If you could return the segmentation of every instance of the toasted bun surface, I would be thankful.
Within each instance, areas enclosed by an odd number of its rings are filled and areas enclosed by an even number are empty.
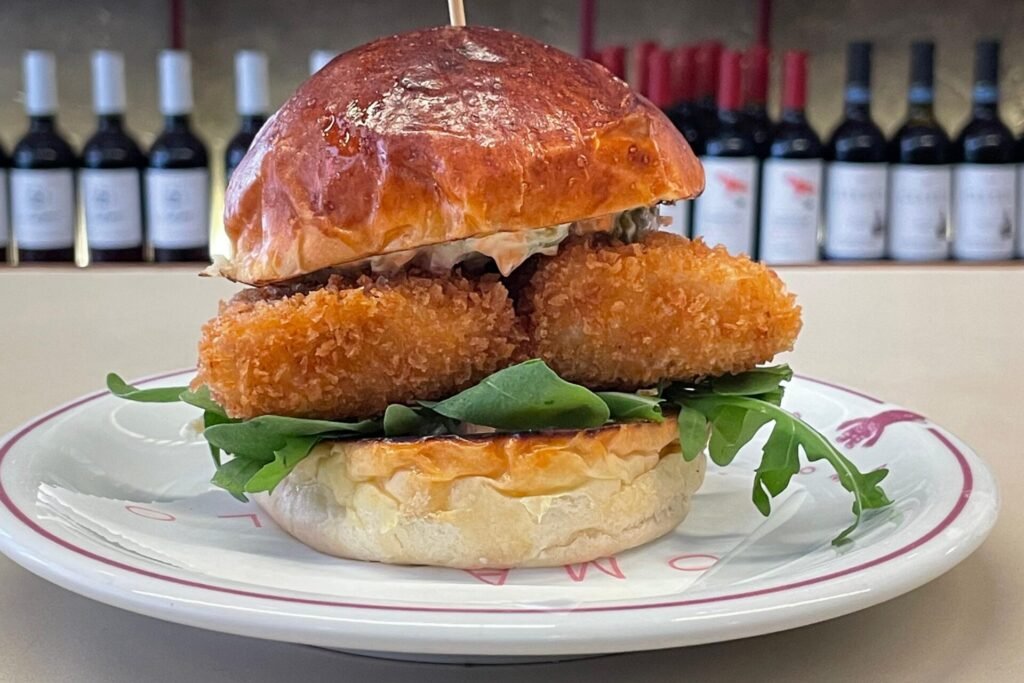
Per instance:
[[[688,513],[691,497],[703,481],[705,462],[703,455],[688,463],[680,455],[674,418],[660,423],[617,424],[594,430],[397,440],[373,439],[321,444],[270,493],[254,496],[280,526],[309,546],[332,555],[361,560],[467,568],[499,568],[550,566],[589,561],[645,543],[673,530]]]
[[[378,255],[472,237],[549,226],[696,195],[704,186],[703,170],[682,136],[658,109],[600,66],[519,35],[491,28],[446,26],[384,38],[341,55],[307,81],[263,128],[232,177],[226,196],[225,226],[236,252],[221,273],[249,284],[266,284]]]

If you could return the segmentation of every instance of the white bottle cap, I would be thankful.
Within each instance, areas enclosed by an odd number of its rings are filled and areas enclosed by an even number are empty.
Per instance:
[[[52,52],[32,50],[24,53],[23,58],[23,73],[25,93],[25,111],[30,116],[47,116],[54,115],[58,108],[58,103],[56,73],[56,61]]]
[[[337,55],[335,52],[327,50],[316,50],[310,53],[309,63],[310,75],[313,75],[321,69]]]
[[[236,108],[239,115],[245,116],[266,114],[269,110],[268,63],[266,54],[259,51],[244,50],[236,53],[235,57],[236,99]]]
[[[123,56],[120,52],[105,50],[97,50],[92,53],[92,95],[94,112],[99,115],[120,114],[124,112],[126,107],[126,100]]]
[[[193,108],[193,100],[190,56],[188,52],[175,50],[165,50],[160,53],[159,60],[159,70],[160,113],[165,116],[170,116],[190,114]]]

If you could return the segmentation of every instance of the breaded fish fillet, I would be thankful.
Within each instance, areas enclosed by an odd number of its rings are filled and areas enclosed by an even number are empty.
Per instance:
[[[566,242],[556,256],[540,258],[535,270],[517,294],[517,304],[530,340],[527,355],[543,358],[562,378],[596,389],[631,390],[655,385],[664,380],[683,380],[743,371],[791,348],[801,327],[800,309],[775,273],[763,265],[669,233],[658,232],[645,235],[639,243],[625,244],[598,235]]]
[[[470,280],[456,273],[443,276],[398,275],[387,280],[365,277],[346,283],[336,278],[322,288],[275,298],[265,290],[249,290],[222,304],[220,313],[203,327],[195,385],[205,384],[232,417],[247,418],[265,414],[338,419],[361,419],[381,413],[389,403],[443,398],[476,383],[487,375],[509,364],[522,340],[508,292],[496,275]]]

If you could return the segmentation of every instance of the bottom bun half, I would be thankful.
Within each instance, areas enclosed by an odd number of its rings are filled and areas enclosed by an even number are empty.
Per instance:
[[[340,557],[397,564],[429,565],[469,569],[554,566],[590,561],[646,543],[674,529],[688,513],[693,494],[702,483],[706,466],[704,454],[687,463],[680,454],[675,419],[668,418],[662,423],[615,424],[594,430],[408,439],[374,439],[320,443],[270,494],[256,494],[255,499],[282,528],[313,549]]]

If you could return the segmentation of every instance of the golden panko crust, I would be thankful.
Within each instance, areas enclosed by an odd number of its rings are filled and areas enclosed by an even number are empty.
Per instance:
[[[731,256],[723,247],[710,248],[701,241],[691,241],[666,232],[649,233],[639,243],[625,244],[600,236],[578,238],[563,245],[557,256],[540,258],[532,274],[517,295],[517,302],[529,340],[526,355],[542,358],[563,378],[596,389],[633,389],[652,386],[667,380],[686,380],[747,370],[791,348],[801,328],[800,308],[774,271],[745,257]]]
[[[204,326],[199,347],[198,373],[193,385],[208,385],[212,395],[232,417],[247,418],[267,414],[336,419],[358,419],[381,413],[389,403],[440,399],[472,385],[510,363],[523,340],[507,290],[495,275],[470,280],[457,273],[444,276],[402,275],[385,280],[364,276],[351,283],[334,278],[325,287],[277,299],[252,289],[221,305],[220,314]]]

